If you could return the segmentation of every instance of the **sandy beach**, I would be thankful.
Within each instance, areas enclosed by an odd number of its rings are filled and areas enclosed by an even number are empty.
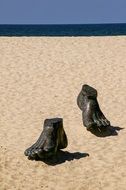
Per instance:
[[[0,40],[0,190],[120,190],[126,190],[126,108],[126,36],[111,37],[1,37]],[[64,126],[69,142],[68,147],[64,149],[58,163],[54,165],[49,165],[41,161],[34,161],[28,160],[24,154],[24,150],[34,143],[40,135],[43,127],[43,123],[46,118],[52,118],[59,117],[63,118]],[[105,137],[98,137],[87,131],[82,122],[82,114],[76,103],[77,96],[80,91],[83,84],[88,84],[98,90],[98,100],[101,108],[106,117],[111,121],[112,126],[119,127],[118,135]]]

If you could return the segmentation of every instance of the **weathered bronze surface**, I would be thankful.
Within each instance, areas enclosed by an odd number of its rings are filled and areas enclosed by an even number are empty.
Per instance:
[[[82,115],[83,121],[84,126],[88,129],[87,130],[91,131],[95,130],[101,132],[105,131],[110,125],[110,123],[106,118],[102,112],[99,106],[97,99],[97,90],[90,86],[86,84],[82,86],[82,89],[79,94],[77,98],[77,104],[82,111]]]
[[[24,154],[29,157],[27,158],[29,159],[35,159],[44,158],[48,158],[55,155],[57,152],[57,150],[63,149],[67,147],[68,143],[67,137],[63,127],[63,119],[61,118],[54,118],[50,119],[46,119],[44,122],[44,125],[43,130],[40,136],[36,142],[32,146],[25,150]]]

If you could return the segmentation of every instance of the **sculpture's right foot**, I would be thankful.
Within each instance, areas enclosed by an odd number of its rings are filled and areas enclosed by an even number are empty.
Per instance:
[[[97,110],[93,115],[93,119],[97,126],[99,130],[105,130],[106,128],[106,127],[110,126],[110,123],[106,118],[101,111]]]
[[[91,131],[92,130],[97,126],[96,123],[89,123],[86,127],[87,131]]]
[[[88,131],[90,131],[94,129],[95,130],[96,129],[100,130],[98,131],[101,132],[105,130],[106,130],[107,127],[110,126],[110,122],[106,119],[104,115],[98,111],[94,113],[93,116],[92,120],[94,121],[87,123],[85,124],[87,125],[85,125]]]
[[[82,86],[82,89],[77,98],[77,103],[79,107],[82,111],[83,123],[84,125],[89,131],[93,129],[94,130],[99,130],[97,131],[101,132],[107,129],[105,128],[109,126],[110,126],[110,122],[106,119],[104,115],[100,109],[97,99],[97,90],[90,86],[85,84],[85,85]]]

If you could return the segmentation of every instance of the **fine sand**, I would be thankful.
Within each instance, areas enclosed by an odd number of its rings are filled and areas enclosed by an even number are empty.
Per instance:
[[[1,37],[0,40],[0,190],[120,190],[126,190],[126,132],[125,128],[126,124],[126,36],[120,36],[116,37]],[[64,120],[64,126],[69,142],[68,146],[59,157],[59,161],[54,165],[48,165],[41,161],[30,161],[24,154],[24,150],[34,143],[41,133],[43,126],[43,121],[47,118],[52,118],[61,116]],[[82,122],[81,110],[77,107],[76,100],[77,96],[81,89],[82,84],[89,84],[98,90],[98,101],[103,112],[110,121],[112,125],[123,129],[117,131],[118,135],[101,138],[94,135],[87,131]]]

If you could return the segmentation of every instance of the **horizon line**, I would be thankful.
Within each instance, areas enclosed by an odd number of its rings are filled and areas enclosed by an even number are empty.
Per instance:
[[[34,24],[25,24],[27,23],[23,24],[24,23],[18,24],[0,24],[1,25],[103,25],[108,24],[106,25],[117,24],[126,24],[126,23],[120,23],[122,22],[117,23],[113,22],[114,23],[78,23],[70,24],[72,23],[68,24],[70,23],[65,24],[64,22],[64,24],[62,23],[57,24],[59,23],[56,24],[55,23],[53,24],[48,23],[50,24],[38,24],[40,23]]]

